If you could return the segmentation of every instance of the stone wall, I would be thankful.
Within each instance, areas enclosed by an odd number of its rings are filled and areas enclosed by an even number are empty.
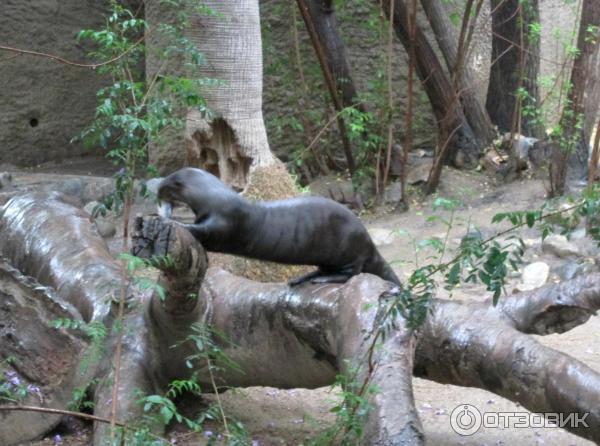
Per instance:
[[[69,66],[44,58],[0,51],[0,164],[32,165],[85,154],[82,144],[69,142],[91,121],[96,103],[95,93],[104,81],[93,70]],[[284,160],[290,160],[307,146],[311,139],[334,114],[316,59],[294,1],[260,0],[264,55],[264,111],[271,149]],[[102,24],[106,0],[0,0],[0,44],[55,54],[74,61],[85,61],[85,48],[75,42],[75,36],[80,29],[97,27]],[[364,0],[336,2],[340,28],[347,45],[349,62],[360,93],[371,105],[384,86],[384,46],[376,37],[379,22],[375,2]],[[577,2],[568,6],[564,0],[539,0],[542,24],[542,76],[547,76],[557,70],[565,52],[554,36],[559,28],[563,37],[577,28],[575,23]],[[471,54],[471,62],[480,77],[474,87],[485,101],[491,42],[489,32],[489,11],[484,10],[479,25],[480,30],[475,40],[477,44]],[[407,56],[401,45],[395,44],[394,83],[396,110],[396,141],[401,143],[406,95]],[[433,146],[435,138],[435,125],[426,96],[416,83],[415,145]],[[325,133],[317,151],[329,147],[334,151],[342,153],[335,125]],[[295,14],[302,67],[308,89],[302,87],[294,49],[293,20]]]
[[[102,84],[102,78],[90,69],[68,66],[46,58],[0,51],[0,163],[30,166],[47,161],[82,155],[84,151],[82,143],[69,143],[93,118],[93,113],[96,103],[96,91]],[[86,49],[75,41],[76,33],[83,28],[97,27],[104,22],[103,14],[106,2],[95,0],[1,0],[0,5],[0,44],[8,46],[54,54],[69,60],[84,62]]]

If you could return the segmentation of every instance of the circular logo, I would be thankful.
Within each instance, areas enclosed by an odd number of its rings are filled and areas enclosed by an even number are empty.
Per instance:
[[[475,406],[468,404],[463,404],[456,407],[452,412],[450,416],[450,423],[453,430],[460,435],[465,436],[469,436],[475,434],[480,428],[482,424],[482,416],[479,410]]]

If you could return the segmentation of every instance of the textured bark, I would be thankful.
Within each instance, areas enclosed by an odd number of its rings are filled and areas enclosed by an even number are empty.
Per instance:
[[[79,313],[50,288],[44,287],[30,277],[25,276],[5,262],[0,259],[0,349],[1,377],[9,378],[13,383],[25,386],[33,386],[21,403],[56,408],[64,408],[71,399],[73,389],[81,380],[78,375],[78,366],[88,343],[79,335],[53,329],[50,323],[59,318],[77,319]],[[11,413],[0,413],[0,444],[7,445],[33,439],[53,429],[60,421],[60,416],[29,412],[20,414]],[[17,357],[18,362],[10,364],[4,360]],[[6,403],[5,399],[0,399],[1,403]]]
[[[585,420],[589,427],[565,428],[575,434],[596,441],[600,441],[600,374],[574,358],[540,344],[531,337],[520,332],[511,326],[508,320],[499,324],[500,311],[492,312],[488,306],[478,312],[470,305],[447,301],[437,303],[420,336],[415,357],[415,375],[442,383],[485,389],[522,405],[533,412],[540,413],[589,414]]]
[[[586,95],[585,100],[584,135],[588,138],[588,142],[592,142],[593,131],[597,121],[598,116],[598,112],[600,109],[600,56],[599,51],[595,51],[591,65],[593,68],[590,78],[590,86]]]
[[[483,148],[479,146],[472,130],[464,115],[461,105],[453,91],[452,86],[422,29],[417,25],[415,38],[416,54],[416,67],[419,78],[427,95],[438,124],[439,136],[438,146],[442,147],[449,137],[448,149],[445,160],[451,160],[458,166],[474,166],[481,155]],[[409,47],[408,18],[408,10],[403,0],[394,0],[394,14],[393,23],[395,32],[407,51]],[[389,20],[390,0],[383,0],[382,2],[376,1],[382,8]]]
[[[486,103],[486,108],[493,123],[497,125],[501,132],[514,132],[534,137],[540,138],[544,137],[544,130],[541,125],[534,122],[531,118],[520,113],[516,93],[521,86],[528,92],[530,98],[534,101],[532,105],[539,103],[538,77],[540,62],[540,51],[539,40],[528,39],[530,24],[539,23],[539,13],[538,0],[529,0],[525,2],[518,0],[491,0],[492,18],[492,63]],[[528,105],[527,101],[520,106]]]
[[[481,148],[489,146],[495,137],[496,133],[487,111],[477,96],[474,87],[476,80],[475,74],[468,63],[464,64],[459,82],[460,100],[463,106],[464,112]],[[421,0],[421,4],[434,33],[438,45],[444,58],[448,72],[452,73],[456,66],[458,47],[458,37],[444,4],[438,0]]]
[[[226,2],[216,0],[208,0],[202,4],[217,13],[213,15],[190,14],[192,25],[188,32],[188,37],[207,61],[197,74],[201,77],[220,81],[219,85],[207,85],[202,92],[214,117],[208,118],[196,110],[188,110],[185,134],[188,164],[201,167],[217,175],[225,182],[241,190],[247,185],[249,171],[257,166],[271,165],[275,160],[269,149],[262,111],[262,52],[258,0],[246,0]],[[150,28],[165,18],[161,16],[160,0],[146,1],[146,13]]]
[[[340,34],[334,7],[332,0],[307,0],[306,4],[330,69],[334,79],[343,107],[348,107],[356,105],[359,110],[365,110],[364,104],[358,104],[357,90],[353,80],[347,58],[345,45]]]
[[[569,90],[566,104],[561,115],[560,124],[562,131],[558,141],[552,142],[552,162],[550,166],[550,196],[564,195],[568,171],[574,176],[579,178],[584,176],[587,165],[589,149],[589,135],[584,135],[584,117],[586,100],[586,95],[593,90],[594,73],[596,66],[596,54],[600,45],[600,37],[598,31],[598,24],[600,24],[600,2],[593,0],[583,0],[577,45],[580,52],[574,61],[570,82],[571,86]],[[595,29],[590,32],[590,27]]]
[[[210,381],[204,361],[195,361],[191,371],[185,362],[196,351],[192,343],[183,342],[197,322],[210,325],[232,342],[221,345],[226,354],[240,366],[244,373],[224,367],[216,378],[219,385],[237,386],[318,387],[332,383],[338,373],[347,371],[347,360],[358,369],[358,383],[371,371],[370,382],[381,390],[372,397],[372,408],[361,444],[391,446],[424,444],[422,429],[414,405],[410,377],[412,373],[443,383],[483,388],[518,402],[534,412],[587,413],[588,429],[572,430],[576,434],[600,442],[600,374],[569,356],[542,346],[525,333],[543,334],[564,331],[582,323],[600,307],[600,273],[506,298],[496,308],[486,303],[433,300],[430,315],[417,336],[403,328],[403,320],[396,321],[398,329],[390,332],[381,348],[376,348],[370,361],[363,360],[373,340],[366,335],[379,325],[378,303],[394,296],[390,284],[372,275],[362,274],[343,284],[309,285],[292,288],[280,283],[257,283],[214,268],[206,270],[205,251],[182,226],[153,216],[137,220],[133,243],[136,253],[145,256],[168,254],[174,261],[161,264],[159,282],[166,287],[166,300],[132,291],[132,301],[141,303],[141,311],[131,310],[127,315],[118,406],[120,421],[133,421],[141,412],[132,391],[160,392],[172,378],[183,379],[195,371],[204,388]],[[66,252],[61,251],[62,235],[53,231],[37,235],[38,227],[10,225],[11,248],[23,253],[25,245],[33,254],[39,276],[51,282],[55,274],[39,273],[62,267]],[[48,196],[27,199],[14,199],[1,209],[0,220],[29,211],[28,218],[51,220],[65,214],[67,204],[44,207]],[[78,209],[71,207],[71,218],[64,218],[61,231],[70,234],[71,252],[78,252],[97,237],[78,220]],[[101,381],[96,390],[96,415],[107,413],[111,364],[107,357],[99,373]],[[73,276],[83,278],[90,261],[84,251],[70,271]],[[0,413],[10,413],[11,421],[23,425],[28,412],[14,412],[0,405]],[[94,442],[99,445],[107,437],[106,426],[96,426]],[[28,321],[39,328],[41,318],[30,312]],[[36,255],[43,251],[60,254],[58,259]],[[44,361],[55,351],[40,352]],[[95,268],[101,280],[112,279]],[[27,306],[19,302],[17,314]],[[9,431],[1,424],[0,436]],[[27,437],[40,426],[32,425]],[[59,206],[60,213],[53,214],[53,206]],[[95,297],[81,294],[82,301]],[[9,436],[8,445],[18,440]],[[101,259],[109,254],[97,252]],[[1,352],[9,345],[1,343]]]
[[[322,41],[329,36],[322,35],[324,30],[320,34],[317,28],[318,24],[315,23],[313,15],[316,15],[320,22],[323,22],[322,12],[319,6],[315,4],[311,4],[305,0],[296,0],[316,54],[323,74],[325,79],[325,83],[330,93],[335,108],[337,112],[336,118],[349,173],[353,176],[356,167],[352,150],[349,139],[346,132],[345,121],[341,113],[344,108],[343,101],[338,90],[339,84],[342,80],[336,78],[331,66],[333,57],[330,53],[331,41],[328,48]],[[322,6],[332,10],[332,5],[323,4]],[[331,25],[336,23],[328,23]]]

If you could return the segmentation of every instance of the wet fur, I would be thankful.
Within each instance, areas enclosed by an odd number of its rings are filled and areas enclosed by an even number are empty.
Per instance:
[[[211,174],[200,169],[184,168],[165,178],[159,186],[158,195],[161,202],[184,202],[195,212],[195,223],[186,227],[207,250],[288,264],[304,264],[318,266],[317,271],[290,281],[293,286],[308,280],[314,282],[344,282],[350,277],[365,271],[400,285],[399,279],[379,253],[362,223],[350,210],[335,201],[319,197],[300,197],[268,202],[250,202],[236,193]]]

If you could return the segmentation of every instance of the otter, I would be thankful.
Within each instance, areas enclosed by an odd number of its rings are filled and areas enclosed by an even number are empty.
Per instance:
[[[346,207],[330,199],[319,197],[299,197],[267,202],[252,202],[244,198],[223,183],[215,176],[203,170],[194,168],[183,168],[164,178],[158,187],[159,215],[170,219],[174,203],[180,202],[190,207],[195,215],[195,222],[185,226],[206,250],[287,264],[301,264],[318,266],[317,270],[289,281],[290,286],[295,286],[307,281],[314,283],[343,283],[353,276],[362,272],[373,274],[400,286],[400,281],[392,269],[379,253],[366,229],[358,218]]]

